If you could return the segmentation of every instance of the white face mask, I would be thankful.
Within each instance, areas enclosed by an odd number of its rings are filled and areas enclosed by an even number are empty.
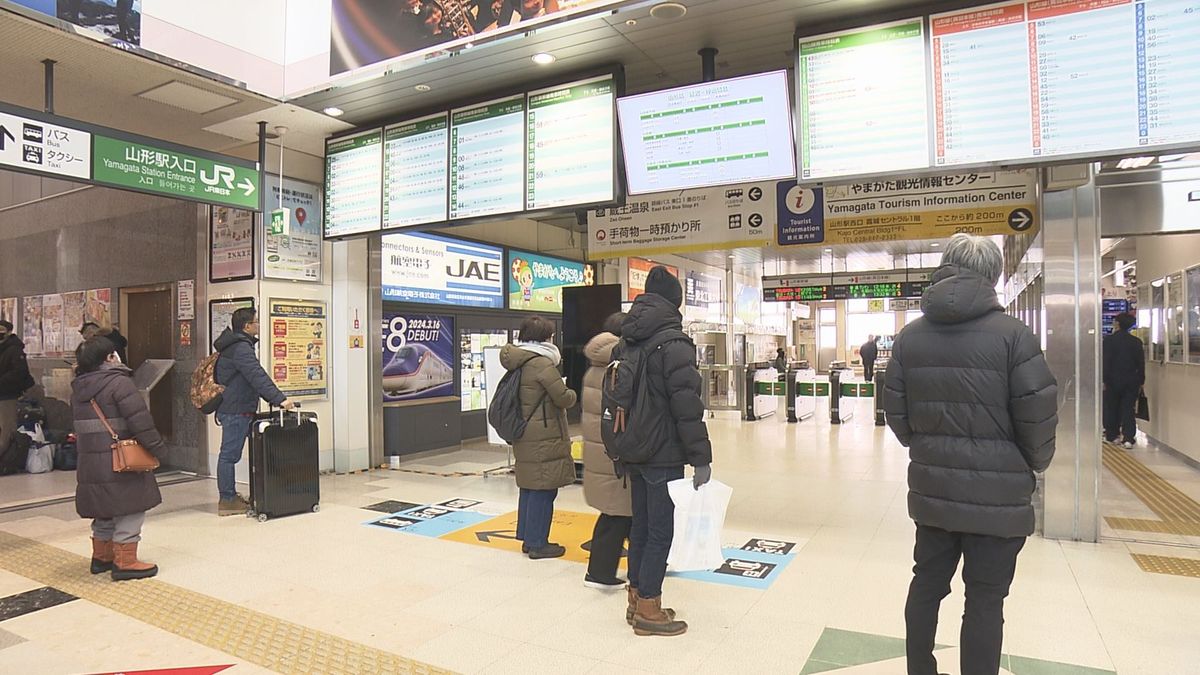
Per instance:
[[[121,357],[115,352],[107,357],[107,362],[111,364],[122,364]]]

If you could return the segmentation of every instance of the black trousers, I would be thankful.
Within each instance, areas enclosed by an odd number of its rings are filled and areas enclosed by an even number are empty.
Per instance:
[[[934,675],[938,673],[934,650],[940,603],[950,592],[950,583],[962,557],[966,599],[960,635],[960,662],[962,675],[995,675],[999,672],[1003,632],[1003,605],[1015,573],[1017,556],[1025,543],[1026,537],[1008,538],[951,532],[918,524],[914,553],[915,567],[905,610],[907,634],[906,641],[908,675]]]
[[[590,545],[590,553],[587,574],[598,581],[611,581],[616,578],[620,561],[625,551],[625,543],[630,533],[632,525],[632,517],[601,514],[595,525]]]
[[[869,360],[863,359],[864,375],[864,381],[869,382],[873,382],[874,376],[874,372],[875,360]]]
[[[1136,408],[1141,389],[1139,386],[1121,388],[1107,387],[1104,391],[1104,426],[1106,439],[1115,442],[1119,437],[1126,441],[1135,442],[1137,436],[1136,413]]]

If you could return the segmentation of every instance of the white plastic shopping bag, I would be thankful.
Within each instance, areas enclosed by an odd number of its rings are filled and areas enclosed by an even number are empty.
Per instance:
[[[53,468],[53,454],[54,446],[51,444],[43,444],[39,445],[33,445],[28,452],[26,467],[27,473],[34,474],[38,474],[50,472]]]
[[[698,490],[694,488],[691,477],[668,482],[669,495],[675,505],[674,520],[674,537],[668,557],[668,566],[673,572],[717,570],[724,562],[722,547],[722,530],[727,508],[732,494],[732,488],[718,481],[712,479]]]

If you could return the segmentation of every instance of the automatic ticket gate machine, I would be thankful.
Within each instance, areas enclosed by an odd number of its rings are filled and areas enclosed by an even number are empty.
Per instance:
[[[786,410],[786,418],[789,423],[797,423],[816,416],[818,397],[828,397],[830,384],[826,381],[818,380],[816,371],[810,367],[806,360],[796,364],[795,369],[790,370],[787,377]]]

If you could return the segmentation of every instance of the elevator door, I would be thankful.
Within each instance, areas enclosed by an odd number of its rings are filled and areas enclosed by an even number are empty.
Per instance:
[[[165,290],[127,291],[123,293],[126,304],[126,326],[121,327],[129,342],[128,350],[129,366],[135,370],[148,359],[173,359],[173,315],[171,291]],[[157,430],[168,440],[173,434],[173,370],[152,391],[150,397],[150,407]]]

